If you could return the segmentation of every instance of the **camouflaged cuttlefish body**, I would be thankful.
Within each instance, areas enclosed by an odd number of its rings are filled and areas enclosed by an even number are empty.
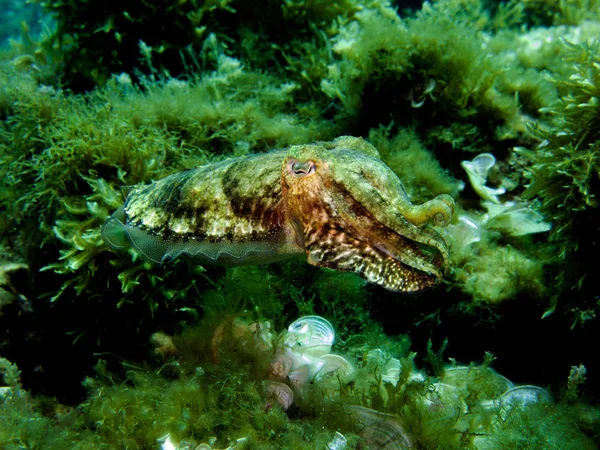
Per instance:
[[[145,258],[158,263],[184,255],[202,264],[230,265],[271,262],[305,254],[310,264],[342,271],[354,271],[367,280],[391,290],[409,292],[420,290],[437,282],[448,257],[446,244],[441,236],[426,226],[432,221],[439,226],[447,226],[453,213],[454,201],[445,194],[420,205],[411,204],[399,178],[379,158],[377,150],[360,138],[340,137],[331,142],[294,146],[281,150],[223,161],[169,176],[149,185],[135,187],[128,195],[124,204],[103,224],[102,235],[107,245],[115,250],[131,246]]]

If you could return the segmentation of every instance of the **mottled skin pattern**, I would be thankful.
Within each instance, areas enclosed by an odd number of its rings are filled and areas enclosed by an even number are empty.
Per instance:
[[[342,271],[354,271],[368,281],[394,291],[414,292],[435,284],[441,277],[441,270],[447,261],[447,248],[441,236],[426,225],[431,222],[439,226],[448,225],[455,205],[451,197],[441,195],[421,205],[413,205],[396,175],[380,161],[377,150],[362,139],[344,136],[329,142],[295,146],[282,150],[223,161],[173,175],[148,185],[134,188],[127,197],[123,206],[108,219],[103,227],[103,239],[113,250],[132,246],[147,259],[158,263],[184,254],[201,263],[230,265],[271,262],[305,254],[310,264]]]

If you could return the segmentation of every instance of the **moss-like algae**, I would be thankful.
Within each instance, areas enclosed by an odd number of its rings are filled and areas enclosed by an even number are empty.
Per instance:
[[[598,421],[572,407],[545,404],[514,411],[498,423],[498,411],[481,409],[473,400],[489,394],[486,383],[494,376],[475,365],[461,395],[434,409],[422,406],[436,388],[437,378],[409,381],[416,371],[407,336],[383,337],[383,326],[371,320],[371,301],[384,295],[353,275],[323,271],[295,261],[267,267],[203,268],[180,262],[162,269],[143,262],[133,253],[119,256],[105,249],[98,230],[103,220],[121,201],[120,187],[152,181],[180,170],[229,157],[349,134],[364,136],[380,150],[383,159],[400,177],[415,202],[449,192],[469,217],[484,217],[479,198],[468,187],[459,162],[487,150],[499,160],[490,182],[508,187],[503,201],[530,198],[553,224],[550,243],[545,236],[514,237],[481,227],[479,243],[458,231],[445,235],[453,248],[446,286],[420,295],[415,302],[438,302],[443,307],[474,314],[491,304],[500,309],[508,302],[541,302],[539,317],[566,289],[578,282],[586,296],[569,299],[566,307],[580,315],[575,324],[593,323],[598,304],[579,263],[593,258],[592,225],[596,223],[598,46],[558,43],[557,36],[580,41],[597,33],[598,8],[580,9],[578,2],[510,2],[495,8],[476,0],[440,0],[403,17],[387,1],[313,1],[259,2],[251,7],[236,1],[133,4],[100,10],[95,3],[63,1],[43,2],[57,17],[58,29],[37,41],[24,30],[22,42],[3,52],[0,68],[0,236],[31,268],[26,300],[3,307],[1,343],[33,382],[33,373],[64,371],[62,363],[29,355],[19,347],[32,338],[62,346],[67,332],[73,336],[72,349],[88,352],[74,370],[90,372],[91,351],[125,353],[133,362],[121,366],[105,353],[110,369],[100,364],[86,381],[87,399],[70,414],[59,402],[14,395],[0,405],[3,424],[0,443],[8,448],[150,448],[168,431],[177,440],[201,443],[217,437],[216,447],[247,436],[247,448],[324,448],[338,428],[349,438],[349,449],[363,445],[352,424],[337,420],[347,405],[359,405],[400,416],[421,447],[431,448],[472,448],[485,427],[489,441],[500,448],[551,448],[567,441],[577,449],[592,445],[571,424],[577,423],[592,436]],[[217,363],[209,350],[211,333],[219,323],[240,315],[247,321],[270,320],[276,330],[303,314],[321,314],[335,323],[340,339],[335,347],[351,358],[359,374],[353,382],[333,388],[315,383],[288,413],[276,408],[265,411],[261,387],[266,362],[230,341]],[[143,354],[149,333],[158,329],[174,334],[181,356],[158,361]],[[381,368],[368,364],[366,355],[377,347],[402,361],[401,382],[395,387],[381,381]],[[464,401],[473,408],[466,418],[456,416]],[[77,389],[49,386],[49,380],[40,391],[63,392]],[[57,320],[57,313],[74,310],[77,318]],[[174,26],[176,31],[156,40],[157,30]],[[184,322],[201,320],[202,327],[191,328]],[[512,152],[514,145],[529,149]]]
[[[487,51],[474,44],[492,25],[479,2],[455,3],[446,1],[426,6],[413,18],[401,19],[385,1],[358,7],[354,3],[331,8],[319,3],[286,3],[283,14],[290,20],[308,16],[317,31],[315,39],[285,51],[285,71],[256,71],[242,53],[234,53],[219,33],[208,34],[188,67],[188,78],[163,78],[160,64],[152,59],[152,50],[142,49],[141,54],[151,72],[147,78],[134,78],[124,73],[106,79],[104,87],[78,97],[55,88],[35,85],[36,71],[29,68],[31,78],[6,70],[7,86],[3,91],[7,131],[2,159],[7,222],[33,223],[25,218],[38,217],[43,234],[38,242],[55,243],[57,239],[69,248],[62,251],[59,262],[45,259],[41,265],[65,274],[76,273],[68,282],[81,292],[92,275],[116,265],[125,294],[132,293],[147,269],[125,269],[121,262],[105,254],[96,231],[108,210],[115,208],[117,187],[147,182],[180,170],[222,158],[297,143],[332,138],[341,131],[367,134],[381,150],[385,161],[400,175],[417,201],[441,193],[458,194],[459,159],[450,153],[491,150],[508,140],[529,139],[522,124],[541,107],[548,105],[553,92],[540,74],[514,59],[486,57],[488,50],[503,56],[509,41],[491,38]],[[62,14],[77,17],[77,8],[68,2],[50,5]],[[175,6],[170,13],[187,15],[195,5]],[[227,11],[226,16],[244,21],[244,12]],[[231,5],[206,6],[212,13]],[[394,103],[374,102],[382,95]],[[42,47],[33,53],[42,55],[51,53]],[[72,33],[59,24],[59,34]],[[375,131],[384,124],[386,133]],[[7,78],[19,80],[14,85]]]
[[[546,402],[518,405],[502,405],[500,398],[512,384],[488,366],[494,358],[489,357],[481,364],[444,366],[439,378],[426,377],[415,368],[415,353],[392,353],[400,358],[401,371],[395,384],[382,379],[386,359],[373,359],[365,354],[353,358],[356,373],[350,382],[324,378],[297,389],[294,403],[288,411],[266,404],[263,381],[268,379],[273,349],[254,346],[256,336],[245,325],[251,318],[239,318],[204,320],[198,327],[186,329],[181,335],[155,341],[157,358],[144,367],[128,364],[123,378],[110,372],[103,360],[98,363],[95,376],[84,381],[89,397],[74,411],[67,411],[54,401],[30,401],[27,392],[18,392],[4,400],[0,408],[0,417],[13,425],[0,438],[3,445],[42,445],[47,448],[154,448],[167,437],[183,446],[210,442],[219,446],[236,445],[240,448],[322,448],[331,440],[336,429],[341,430],[349,441],[349,449],[371,445],[387,436],[402,435],[426,448],[478,448],[483,444],[511,448],[528,445],[532,448],[594,448],[590,441],[579,433],[574,423],[585,421],[576,408]],[[366,423],[371,414],[379,414],[379,425],[357,426]],[[373,349],[380,343],[371,338],[369,345]],[[273,342],[277,345],[281,338],[275,335]]]
[[[597,44],[587,45],[575,45],[564,41],[564,45],[572,52],[568,61],[573,63],[574,72],[566,79],[553,79],[557,86],[564,95],[546,111],[556,119],[552,127],[534,127],[533,132],[541,138],[542,144],[534,151],[520,150],[533,164],[529,172],[532,182],[526,193],[529,196],[537,196],[543,200],[541,210],[554,220],[556,224],[552,233],[553,238],[563,244],[560,257],[566,257],[578,244],[575,236],[567,235],[573,228],[579,214],[596,209],[595,186],[598,181],[599,173],[598,152],[597,143],[599,134],[598,123],[598,99],[600,95],[600,71],[598,67]]]

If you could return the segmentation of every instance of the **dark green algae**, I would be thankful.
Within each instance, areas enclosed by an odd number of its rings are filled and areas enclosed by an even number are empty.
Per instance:
[[[217,436],[217,449],[248,436],[247,448],[324,448],[338,429],[349,438],[348,448],[362,448],[354,429],[335,420],[344,405],[358,404],[401,416],[422,448],[459,448],[451,415],[431,419],[414,408],[422,387],[433,386],[452,359],[479,367],[487,351],[496,356],[491,367],[515,383],[539,385],[553,394],[553,404],[529,407],[507,417],[503,428],[489,428],[498,448],[595,448],[598,432],[598,363],[589,345],[598,340],[598,299],[592,266],[585,262],[594,259],[598,176],[597,144],[598,48],[595,42],[599,17],[597,4],[526,2],[490,4],[473,1],[438,1],[407,12],[385,2],[257,2],[252,9],[238,1],[116,4],[99,9],[95,3],[63,1],[40,2],[56,21],[56,28],[38,37],[27,35],[2,51],[0,69],[0,236],[1,240],[0,353],[5,386],[12,386],[11,398],[0,400],[0,447],[12,448],[158,448],[158,422],[175,437],[201,443]],[[442,285],[417,295],[401,296],[367,285],[352,275],[320,271],[300,262],[233,268],[198,267],[181,260],[165,267],[151,266],[134,255],[108,252],[100,237],[101,222],[122,203],[121,187],[146,183],[185,169],[226,158],[334,138],[340,135],[362,136],[374,145],[402,180],[414,202],[420,203],[443,193],[453,196],[461,212],[480,218],[485,211],[459,163],[483,152],[493,152],[498,162],[489,176],[489,184],[508,189],[502,201],[524,200],[554,226],[549,233],[519,237],[481,226],[481,241],[469,246],[455,233],[450,268]],[[360,397],[355,382],[341,386],[335,401],[319,394],[319,386],[289,410],[264,409],[261,385],[265,361],[231,343],[217,364],[206,350],[213,329],[233,317],[270,321],[276,331],[305,314],[319,314],[333,322],[339,339],[333,348],[362,370],[362,381],[370,380],[365,354],[379,347],[401,361],[413,361],[430,377],[421,385],[398,384],[385,403],[378,390]],[[182,355],[165,358],[154,354],[149,337],[158,331],[177,337]],[[478,430],[464,428],[459,435],[460,448],[474,448]],[[587,368],[587,381],[573,379],[580,364]],[[156,42],[157,29],[178,31]]]

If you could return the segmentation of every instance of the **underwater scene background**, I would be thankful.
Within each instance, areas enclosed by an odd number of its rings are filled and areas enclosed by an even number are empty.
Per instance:
[[[595,449],[600,441],[600,400],[598,255],[600,163],[600,2],[593,0],[442,0],[422,3],[385,0],[182,0],[174,1],[0,0],[0,449]],[[240,206],[231,193],[258,192],[254,200],[270,206],[275,195],[296,215],[278,223],[284,237],[306,235],[290,242],[305,245],[307,255],[266,264],[199,264],[183,256],[157,265],[147,253],[178,255],[192,252],[161,225],[161,217],[201,217],[179,182],[201,166],[228,168],[229,158],[238,158],[236,180],[224,168],[199,177],[195,192],[205,193],[214,214]],[[292,198],[289,193],[297,180],[321,180]],[[238,211],[232,230],[243,230],[250,203]],[[375,261],[393,263],[392,278],[383,277]],[[325,157],[339,147],[354,151],[330,160]],[[164,179],[161,190],[139,187]],[[381,198],[397,193],[391,208]]]

